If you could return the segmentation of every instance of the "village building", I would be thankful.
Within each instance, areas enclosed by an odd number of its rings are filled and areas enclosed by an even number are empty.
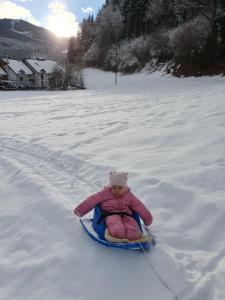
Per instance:
[[[8,59],[3,59],[1,60],[6,64],[2,67],[7,74],[8,76],[8,80],[13,83],[15,88],[33,88],[35,87],[34,74],[31,69],[26,66],[21,60],[10,59],[6,58]]]
[[[1,67],[0,68],[0,81],[4,80],[8,80],[8,76],[5,70]]]
[[[0,90],[4,90],[8,84],[8,76],[5,70],[4,71],[4,66],[7,64],[2,60],[0,58]]]
[[[1,67],[4,71],[4,65],[5,67],[7,63],[2,59],[0,57],[0,69]]]
[[[27,59],[19,60],[4,58],[0,59],[0,76],[1,86],[5,85],[5,88],[14,89],[22,88],[25,89],[59,89],[66,88],[65,83],[64,73],[64,69],[54,60],[35,59]]]
[[[40,89],[47,89],[58,88],[63,87],[64,82],[63,77],[63,68],[59,66],[57,62],[53,60],[33,59],[24,59],[23,61],[26,66],[30,68],[34,74],[35,86]]]
[[[8,76],[4,69],[0,66],[0,90],[5,90],[8,85]]]

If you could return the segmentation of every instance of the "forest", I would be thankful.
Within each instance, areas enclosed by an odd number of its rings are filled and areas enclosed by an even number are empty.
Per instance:
[[[95,18],[90,15],[82,21],[78,35],[71,38],[69,42],[67,56],[70,64],[77,64],[81,67],[96,67],[105,70],[110,70],[115,72],[130,73],[137,72],[144,69],[149,72],[156,70],[162,70],[177,76],[195,76],[221,74],[225,75],[225,0],[220,0],[107,0]]]

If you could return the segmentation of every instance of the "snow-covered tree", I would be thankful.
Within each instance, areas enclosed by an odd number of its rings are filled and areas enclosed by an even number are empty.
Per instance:
[[[179,19],[176,15],[174,11],[174,7],[171,1],[165,0],[148,0],[148,2],[145,13],[145,17],[147,24],[148,28],[148,32],[154,32],[155,30],[159,31],[159,28],[168,28],[175,27],[179,21]]]
[[[99,67],[98,61],[99,62],[102,50],[96,42],[94,41],[91,45],[87,52],[84,54],[83,59],[86,65],[92,67]]]
[[[79,37],[80,52],[85,53],[90,47],[94,40],[95,34],[96,34],[95,27],[94,17],[90,15],[89,14],[88,18],[83,20],[80,26]]]
[[[121,9],[124,20],[125,32],[125,37],[128,38],[137,37],[146,32],[146,25],[145,12],[147,7],[148,1],[149,0],[124,0]]]
[[[58,88],[63,88],[64,84],[64,70],[58,66],[55,66],[52,72],[51,78],[50,81],[50,87],[53,88],[60,89]]]
[[[219,55],[223,57],[225,56],[225,2],[224,0],[220,0],[217,7],[216,21],[218,33],[218,43],[217,45],[219,49]]]
[[[119,39],[122,32],[123,25],[122,20],[122,16],[119,7],[115,5],[110,4],[104,8],[98,16],[97,18],[96,31],[96,41],[97,41],[99,45],[104,45],[109,46],[113,44]]]
[[[118,6],[110,3],[103,8],[97,17],[96,22],[96,33],[94,41],[92,45],[85,56],[86,62],[91,61],[93,62],[93,51],[95,56],[96,55],[95,59],[98,65],[104,67],[104,62],[108,51],[112,45],[118,45],[119,41],[121,37],[123,26],[122,20],[122,16],[120,10]]]
[[[213,7],[217,0],[173,0],[174,6],[174,10],[183,17],[183,21],[185,21],[197,15],[201,15],[207,17],[205,18],[209,19],[211,18],[210,14],[212,13]]]
[[[75,65],[70,64],[66,64],[65,69],[64,80],[64,84],[65,82],[66,87],[75,87],[80,89],[84,89],[85,87],[84,79],[82,69],[81,69]]]
[[[138,69],[140,69],[145,65],[148,60],[150,56],[150,54],[147,40],[142,36],[131,40],[127,40],[122,42],[116,52],[115,45],[111,48],[109,50],[106,57],[105,61],[105,65],[110,69],[115,70],[115,69],[122,72],[132,72]]]
[[[136,70],[142,67],[140,62],[133,51],[132,46],[132,42],[130,41],[128,42],[126,42],[122,43],[122,44],[119,51],[119,64],[118,68],[120,72],[125,72],[125,73],[137,71]]]
[[[74,64],[76,60],[76,55],[77,43],[75,37],[71,37],[69,40],[67,52],[67,58],[69,63]]]
[[[206,48],[207,48],[208,38],[211,33],[211,29],[209,21],[204,18],[200,16],[188,22],[171,31],[170,36],[170,46],[174,54],[176,61],[184,65],[188,65],[193,68],[193,65],[200,66],[202,67],[207,64],[207,60],[205,60]]]
[[[207,19],[210,23],[211,29],[211,34],[208,40],[208,50],[214,57],[219,43],[224,37],[224,33],[223,29],[225,10],[225,5],[224,0],[174,0],[175,8],[181,14],[185,14],[188,10],[189,14],[191,10],[193,15],[200,15]]]

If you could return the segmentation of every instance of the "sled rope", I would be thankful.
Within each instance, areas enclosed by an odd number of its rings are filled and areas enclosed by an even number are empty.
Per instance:
[[[160,275],[155,268],[152,263],[148,255],[147,254],[146,250],[144,248],[140,242],[139,244],[143,251],[145,257],[150,267],[153,271],[156,276],[160,281],[166,288],[168,290],[174,295],[174,299],[177,300],[181,300],[181,299],[176,293],[165,281]]]

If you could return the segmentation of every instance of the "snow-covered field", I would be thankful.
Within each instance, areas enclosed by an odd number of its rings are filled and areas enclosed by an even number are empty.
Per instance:
[[[89,69],[86,73],[87,91],[40,92],[0,92],[0,273],[0,300],[97,300],[108,299],[112,300],[139,299],[164,300],[180,299],[189,300],[225,300],[225,294],[225,95],[225,77],[214,77],[179,79],[157,73],[149,75],[139,74],[120,77],[118,86],[114,87],[113,74]],[[107,183],[108,172],[113,169],[128,171],[130,187],[152,212],[154,220],[151,230],[157,238],[157,245],[152,252],[146,254],[105,248],[89,239],[73,214],[73,207],[90,194],[98,190]],[[153,269],[157,271],[169,288],[160,281]]]

